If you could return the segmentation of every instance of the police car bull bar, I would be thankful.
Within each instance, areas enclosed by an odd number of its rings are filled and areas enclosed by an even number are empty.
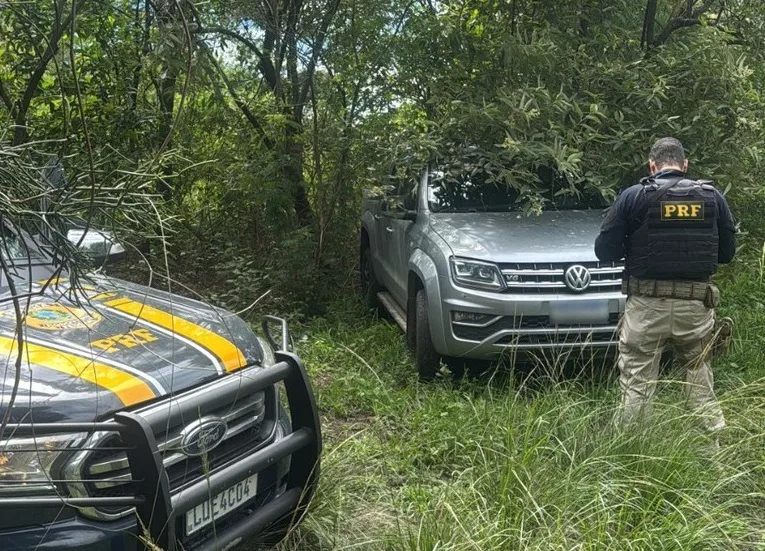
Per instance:
[[[240,388],[243,393],[253,393],[265,390],[280,382],[284,383],[291,419],[292,433],[208,475],[176,492],[171,491],[168,479],[151,425],[141,414],[132,412],[118,412],[107,422],[8,424],[3,434],[14,437],[37,437],[65,433],[92,433],[96,431],[118,432],[124,446],[135,491],[126,496],[94,497],[37,496],[0,498],[0,511],[9,509],[68,506],[73,508],[134,506],[138,522],[138,533],[147,537],[139,543],[139,549],[157,549],[152,544],[166,551],[179,551],[182,529],[177,521],[188,511],[206,501],[212,496],[290,456],[291,462],[284,493],[261,505],[251,514],[224,528],[215,530],[215,537],[195,548],[204,551],[218,551],[247,538],[263,533],[276,522],[300,519],[309,504],[318,477],[322,440],[316,403],[305,368],[296,354],[279,350],[275,354],[277,362],[243,379]],[[203,408],[219,396],[213,392],[193,404],[194,409]],[[76,447],[60,451],[79,451]]]

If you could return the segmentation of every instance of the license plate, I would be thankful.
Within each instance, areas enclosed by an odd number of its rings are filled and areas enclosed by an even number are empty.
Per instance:
[[[608,323],[609,316],[608,299],[601,300],[571,300],[555,301],[550,303],[550,314],[551,322],[556,325],[599,325]]]
[[[215,494],[207,501],[186,512],[186,535],[190,535],[195,533],[234,510],[256,495],[258,475],[256,474],[240,482]]]

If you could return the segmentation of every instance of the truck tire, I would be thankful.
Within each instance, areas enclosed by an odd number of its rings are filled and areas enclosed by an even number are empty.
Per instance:
[[[429,325],[427,299],[424,289],[420,289],[417,293],[416,298],[416,318],[415,363],[420,379],[428,381],[434,379],[440,368],[440,356],[434,348],[432,341]]]
[[[366,307],[371,310],[376,310],[378,307],[377,293],[381,291],[382,287],[376,278],[374,271],[369,244],[366,239],[362,239],[360,255],[360,278],[362,299]]]
[[[450,357],[443,357],[444,362],[451,372],[454,379],[460,379],[464,377],[468,366],[468,362],[464,358]]]

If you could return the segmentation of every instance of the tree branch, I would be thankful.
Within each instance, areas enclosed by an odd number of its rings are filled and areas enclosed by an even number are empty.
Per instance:
[[[203,49],[208,59],[212,65],[215,71],[226,87],[234,102],[257,132],[261,137],[264,143],[269,149],[273,150],[275,145],[269,137],[261,124],[246,104],[241,99],[230,81],[210,50],[205,46]]]
[[[659,36],[654,43],[654,45],[661,45],[666,43],[673,32],[679,29],[693,26],[701,24],[699,19],[676,18],[670,21],[664,28]]]
[[[658,0],[647,0],[644,20],[641,38],[641,47],[647,47],[649,48],[653,45],[655,22]]]
[[[4,81],[0,80],[0,99],[6,107],[9,112],[11,117],[15,119],[15,111],[13,102],[4,86],[3,82]]]
[[[694,9],[692,9],[693,4],[689,4],[689,8],[684,15],[690,14],[690,17],[678,16],[669,21],[662,30],[661,34],[650,45],[657,46],[665,44],[669,39],[672,33],[678,29],[698,25],[701,23],[701,16],[711,9],[719,0],[705,0],[701,5]]]
[[[691,17],[694,18],[698,18],[705,13],[710,10],[713,6],[718,0],[706,0],[703,4],[694,10],[693,11]]]
[[[210,27],[200,27],[195,30],[196,34],[210,34],[214,33],[223,35],[236,40],[243,44],[260,58],[266,57],[265,55],[254,42],[236,32],[221,26],[212,26]]]
[[[245,46],[255,54],[259,59],[259,68],[263,76],[271,89],[274,90],[278,87],[278,78],[271,58],[266,54],[253,42],[249,39],[229,29],[219,26],[214,26],[210,27],[200,27],[196,29],[196,34],[211,34],[216,33],[236,40]]]
[[[332,4],[327,11],[318,31],[316,38],[313,45],[311,59],[306,70],[306,78],[303,84],[299,97],[298,104],[302,106],[306,103],[310,85],[315,69],[320,54],[330,25],[335,16],[340,4],[340,0],[333,0]]]
[[[60,41],[66,29],[72,24],[72,14],[78,11],[84,0],[76,0],[66,18],[62,21],[58,12],[53,28],[51,36],[39,61],[28,82],[25,90],[17,105],[17,110],[15,120],[16,128],[14,136],[13,145],[18,145],[26,141],[28,137],[28,132],[26,126],[26,114],[33,98],[37,92],[40,83],[47,69],[48,65],[58,51]],[[58,9],[58,4],[54,4]]]

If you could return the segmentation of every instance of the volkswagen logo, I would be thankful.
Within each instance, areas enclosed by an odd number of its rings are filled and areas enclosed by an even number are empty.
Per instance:
[[[201,455],[210,451],[221,443],[227,431],[227,423],[218,417],[207,417],[193,423],[185,427],[181,433],[181,437],[180,451],[189,457],[193,457]]]
[[[591,282],[591,273],[586,267],[579,265],[572,265],[565,271],[564,278],[566,286],[572,291],[579,292],[586,290],[589,286]]]

